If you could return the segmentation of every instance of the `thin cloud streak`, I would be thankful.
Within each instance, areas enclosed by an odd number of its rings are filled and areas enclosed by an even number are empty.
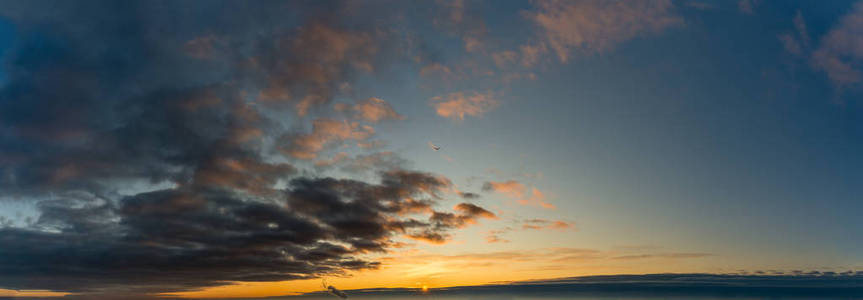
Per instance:
[[[431,99],[431,105],[434,107],[437,114],[442,117],[460,121],[465,119],[466,116],[475,117],[479,117],[498,106],[500,102],[495,99],[495,95],[490,92],[482,93],[474,92],[467,94],[460,92],[455,92],[444,96],[436,96]]]

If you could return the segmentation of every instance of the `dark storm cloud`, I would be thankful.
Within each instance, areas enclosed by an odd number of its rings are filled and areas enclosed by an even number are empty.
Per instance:
[[[434,211],[426,204],[405,200],[435,194],[434,190],[447,187],[449,183],[429,174],[401,171],[383,173],[381,185],[351,180],[327,178],[298,178],[291,181],[284,197],[272,197],[273,203],[249,200],[247,195],[226,189],[180,188],[142,193],[122,199],[118,207],[113,207],[107,202],[100,204],[73,205],[63,200],[41,202],[43,213],[38,223],[53,230],[6,228],[0,230],[0,286],[22,289],[46,289],[85,292],[122,288],[143,292],[153,290],[178,290],[219,284],[225,281],[269,281],[297,279],[354,269],[376,268],[379,263],[356,258],[359,254],[385,251],[393,242],[394,235],[422,236],[433,242],[445,242],[449,231],[473,223],[479,218],[494,218],[493,213],[465,202],[456,206],[457,214]],[[397,217],[401,214],[417,210],[417,205],[426,208],[432,214],[427,221]]]
[[[297,134],[292,128],[323,110],[333,97],[344,95],[340,87],[358,75],[376,72],[385,65],[390,38],[371,26],[355,21],[340,8],[341,3],[212,1],[204,2],[123,1],[9,1],[0,3],[0,15],[16,25],[17,41],[4,60],[5,81],[0,89],[0,199],[32,202],[41,214],[28,227],[0,227],[0,288],[53,290],[92,293],[155,292],[185,290],[237,281],[267,281],[299,279],[379,266],[362,255],[396,246],[395,237],[429,236],[444,242],[453,230],[494,215],[478,206],[456,206],[454,214],[432,209],[453,188],[448,179],[431,174],[394,168],[379,172],[380,182],[300,176],[292,156],[280,154],[285,137]]]

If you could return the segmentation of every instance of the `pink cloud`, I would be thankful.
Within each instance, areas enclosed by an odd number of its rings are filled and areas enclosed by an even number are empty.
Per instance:
[[[306,134],[293,137],[290,141],[288,146],[282,150],[287,154],[295,158],[302,159],[313,159],[317,157],[317,153],[323,150],[327,144],[349,140],[363,140],[367,139],[374,134],[374,129],[370,126],[364,125],[354,122],[340,121],[329,119],[318,119],[313,122],[313,129],[311,133]]]
[[[549,209],[555,209],[556,207],[552,204],[545,202],[545,197],[543,193],[534,187],[532,189],[531,196],[528,198],[518,200],[519,204],[530,206],[537,206]]]
[[[821,40],[819,48],[814,51],[810,61],[814,68],[825,72],[832,81],[839,86],[844,86],[858,83],[862,80],[860,68],[863,63],[863,29],[863,2],[859,2],[852,7],[852,11],[841,18],[837,26],[830,30]]]
[[[311,24],[300,29],[298,35],[289,39],[279,39],[271,41],[276,49],[292,54],[280,57],[254,57],[249,60],[248,67],[253,70],[262,69],[271,69],[266,80],[266,85],[259,91],[257,99],[268,105],[279,105],[292,104],[298,116],[305,116],[313,107],[329,102],[338,92],[340,83],[355,71],[370,72],[374,70],[374,61],[379,48],[370,34],[339,30],[323,24]]]
[[[536,206],[548,209],[554,209],[557,207],[552,204],[545,201],[545,194],[535,187],[531,187],[529,195],[526,185],[514,180],[510,180],[503,182],[497,182],[491,181],[484,183],[483,190],[488,191],[492,191],[503,194],[512,199],[517,199],[517,203],[526,206]]]
[[[464,120],[465,116],[470,116],[477,117],[494,108],[498,105],[498,101],[496,100],[491,92],[485,93],[480,93],[474,92],[470,95],[466,95],[460,91],[443,96],[439,96],[432,98],[432,105],[439,116],[456,120]]]
[[[522,229],[535,230],[547,229],[564,230],[574,228],[574,226],[572,223],[559,220],[555,221],[543,219],[529,219],[531,220],[526,220],[522,226]]]
[[[357,114],[358,118],[368,122],[375,123],[384,120],[404,120],[405,117],[397,113],[390,104],[383,100],[378,98],[373,97],[358,102],[353,106],[354,110]]]
[[[550,0],[548,1],[537,1],[538,11],[530,17],[538,24],[542,31],[541,36],[557,54],[561,62],[567,62],[571,51],[578,50],[587,53],[599,53],[611,50],[620,43],[642,35],[658,33],[672,26],[682,24],[682,19],[673,13],[673,4],[670,0],[640,1],[622,1],[600,0],[574,1]]]
[[[511,198],[522,198],[525,194],[526,189],[524,185],[514,180],[503,182],[497,182],[489,181],[484,185],[483,189],[488,191],[492,191],[504,194]]]

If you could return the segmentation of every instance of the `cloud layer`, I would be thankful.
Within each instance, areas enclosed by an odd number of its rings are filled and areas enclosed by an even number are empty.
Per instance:
[[[31,3],[11,1],[0,4],[3,17],[15,23],[20,40],[7,56],[4,85],[0,91],[0,189],[4,190],[1,201],[23,201],[36,206],[38,213],[29,225],[0,227],[0,288],[53,290],[90,293],[143,293],[186,290],[238,281],[270,281],[308,278],[378,267],[379,263],[369,257],[399,244],[398,239],[411,238],[437,243],[447,242],[454,230],[497,216],[478,206],[462,202],[449,209],[438,209],[453,188],[447,177],[402,169],[405,163],[385,152],[352,158],[336,157],[318,167],[338,163],[347,171],[371,173],[368,181],[320,176],[297,166],[347,142],[380,145],[372,139],[375,123],[405,119],[387,102],[378,98],[352,99],[348,88],[358,74],[369,74],[388,64],[390,36],[362,23],[340,24],[340,3],[146,2]],[[336,97],[349,98],[342,109],[330,110]],[[295,16],[298,10],[311,17]]]

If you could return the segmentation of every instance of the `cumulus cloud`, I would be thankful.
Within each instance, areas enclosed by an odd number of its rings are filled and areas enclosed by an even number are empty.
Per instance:
[[[450,235],[444,232],[451,229],[463,228],[467,226],[475,224],[481,219],[498,219],[495,214],[476,205],[468,203],[460,203],[453,207],[456,213],[440,212],[433,211],[429,219],[431,226],[427,228],[407,234],[407,238],[423,241],[434,244],[443,244],[449,239]]]
[[[491,92],[483,93],[473,92],[467,95],[462,92],[457,92],[442,96],[436,96],[431,99],[431,104],[435,109],[437,114],[442,117],[457,120],[464,120],[465,116],[480,117],[486,112],[496,107],[499,103]]]
[[[355,140],[359,141],[366,140],[374,134],[374,128],[368,125],[364,125],[357,122],[349,122],[345,120],[321,119],[316,119],[313,123],[311,132],[287,137],[287,146],[281,150],[294,158],[303,159],[312,159],[316,158],[318,153],[330,144],[350,140]]]
[[[372,97],[358,102],[353,106],[353,110],[356,114],[358,119],[373,123],[376,123],[385,120],[403,120],[406,118],[399,114],[393,109],[389,103],[379,98]]]
[[[384,120],[404,120],[405,117],[396,113],[389,103],[381,99],[372,97],[360,102],[356,104],[354,108],[361,118],[366,121],[375,123]]]
[[[378,45],[371,34],[341,30],[319,23],[313,23],[308,25],[296,35],[286,39],[277,39],[271,44],[267,45],[268,50],[277,53],[291,53],[291,55],[277,55],[253,58],[248,67],[253,70],[262,70],[268,73],[266,84],[257,97],[264,102],[272,104],[291,103],[299,116],[304,116],[314,106],[328,102],[348,76],[355,72],[372,72],[374,68]]]
[[[674,4],[669,0],[633,1],[605,1],[599,0],[577,1],[569,1],[552,0],[535,2],[538,10],[530,15],[531,19],[538,25],[541,31],[540,37],[557,55],[561,62],[568,62],[572,51],[589,54],[606,52],[615,48],[618,44],[643,35],[657,34],[670,27],[682,24],[682,19],[674,13]]]
[[[5,222],[0,229],[0,288],[67,291],[85,293],[151,293],[194,289],[237,281],[274,281],[309,278],[380,266],[370,255],[403,245],[398,239],[425,235],[444,243],[455,231],[495,215],[468,204],[437,210],[453,186],[444,176],[403,169],[403,162],[393,159],[390,168],[372,168],[392,157],[385,154],[354,157],[348,167],[369,172],[368,181],[318,176],[297,167],[297,161],[311,160],[345,142],[374,144],[371,123],[401,118],[387,103],[375,98],[358,101],[349,120],[315,114],[329,104],[358,73],[372,72],[385,64],[387,37],[363,24],[340,25],[336,3],[266,3],[228,2],[211,3],[93,2],[87,5],[55,1],[47,13],[42,2],[11,1],[0,4],[1,16],[15,24],[19,38],[6,55],[4,85],[0,89],[0,202],[12,198],[31,204],[38,213],[30,224],[18,225]],[[347,157],[336,156],[321,165],[347,163]],[[286,18],[301,9],[315,18]]]

